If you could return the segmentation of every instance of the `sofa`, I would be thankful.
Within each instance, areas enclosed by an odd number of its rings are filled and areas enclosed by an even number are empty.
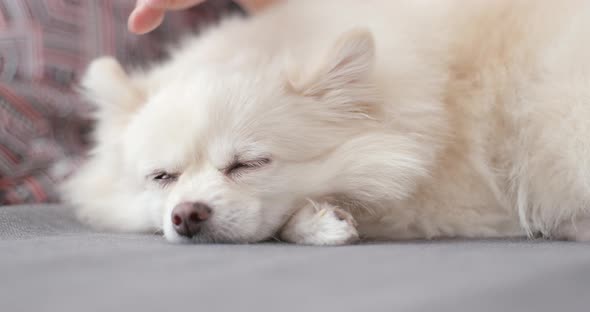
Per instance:
[[[536,240],[486,241],[447,241],[376,243],[367,242],[353,246],[333,247],[296,246],[275,242],[247,245],[179,245],[168,243],[159,235],[139,235],[104,233],[91,230],[76,221],[68,207],[57,205],[9,206],[0,208],[0,311],[53,311],[58,312],[91,311],[282,311],[356,311],[474,312],[541,311],[588,311],[590,304],[590,244]]]

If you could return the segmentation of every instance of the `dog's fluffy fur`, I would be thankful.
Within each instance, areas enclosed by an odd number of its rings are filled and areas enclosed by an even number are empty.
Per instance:
[[[148,70],[128,74],[112,59],[97,59],[90,67],[83,82],[89,98],[97,104],[96,145],[88,162],[64,185],[63,195],[78,208],[80,217],[97,226],[122,231],[162,231],[169,241],[188,241],[173,230],[170,216],[173,207],[182,202],[207,202],[213,213],[193,242],[255,242],[274,237],[301,244],[345,244],[361,238],[394,240],[448,237],[508,237],[540,235],[562,239],[589,240],[590,228],[590,2],[542,0],[447,1],[423,0],[294,0],[275,7],[254,18],[232,17],[177,49],[171,59]]]

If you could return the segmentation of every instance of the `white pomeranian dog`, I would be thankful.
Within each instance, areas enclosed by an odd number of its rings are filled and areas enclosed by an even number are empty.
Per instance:
[[[176,49],[172,58],[147,70],[126,73],[114,59],[104,58],[92,62],[82,83],[88,97],[97,105],[96,144],[87,162],[63,185],[63,197],[77,208],[80,218],[99,228],[131,232],[161,231],[169,241],[251,243],[273,238],[300,244],[335,245],[352,243],[360,239],[379,240],[528,237],[540,235],[557,239],[590,240],[590,1],[517,0],[471,1],[449,0],[295,0],[276,6],[253,18],[231,17]]]

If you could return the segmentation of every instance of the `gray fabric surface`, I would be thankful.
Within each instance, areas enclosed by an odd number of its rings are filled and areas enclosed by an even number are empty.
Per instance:
[[[590,311],[590,245],[578,243],[534,241],[409,242],[405,243],[375,244],[329,248],[307,247],[277,244],[241,245],[171,245],[156,235],[118,235],[92,232],[74,221],[62,206],[0,207],[0,311],[267,311],[583,311]]]

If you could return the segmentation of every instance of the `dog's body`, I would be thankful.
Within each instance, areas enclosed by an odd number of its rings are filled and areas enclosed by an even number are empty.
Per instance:
[[[91,66],[84,82],[91,99],[99,104],[96,147],[89,161],[64,185],[64,193],[80,210],[80,215],[95,225],[123,231],[151,231],[162,229],[169,240],[255,242],[278,235],[286,241],[308,244],[343,244],[360,238],[393,240],[447,237],[510,237],[542,234],[549,237],[583,240],[590,238],[590,2],[579,0],[414,1],[296,0],[272,9],[252,19],[233,18],[181,47],[172,59],[146,72],[137,72],[128,77],[113,60],[98,60]],[[198,222],[185,219],[182,211],[192,211]]]

